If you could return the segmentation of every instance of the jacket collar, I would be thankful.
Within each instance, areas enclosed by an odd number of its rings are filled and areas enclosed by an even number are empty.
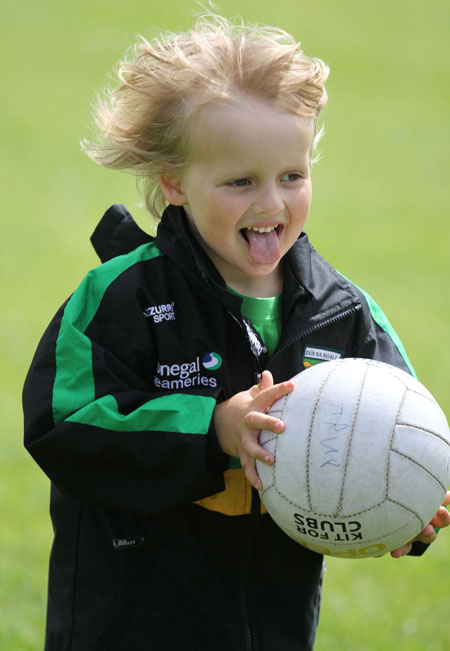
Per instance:
[[[185,211],[182,207],[169,205],[164,212],[158,227],[155,243],[160,251],[170,258],[171,262],[179,266],[195,285],[221,301],[237,315],[239,315],[242,298],[228,291],[224,280],[215,266],[203,250],[193,235],[189,225]]]
[[[199,273],[202,278],[207,277],[217,283],[224,284],[223,280],[216,268],[200,246],[192,234],[184,208],[177,206],[169,205],[165,210],[157,229],[156,242],[157,247],[184,271],[197,277]]]

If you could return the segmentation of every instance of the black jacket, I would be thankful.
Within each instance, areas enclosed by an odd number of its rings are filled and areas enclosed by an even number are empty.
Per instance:
[[[189,233],[183,209],[169,207],[164,214],[155,240],[140,232],[123,206],[110,208],[92,239],[105,264],[91,271],[51,322],[37,349],[24,387],[25,445],[51,480],[51,511],[55,532],[50,568],[46,651],[239,651],[298,651],[312,648],[319,611],[322,558],[294,543],[262,511],[258,496],[243,479],[242,471],[221,452],[215,435],[212,416],[215,404],[252,385],[262,369],[270,369],[276,382],[290,378],[304,367],[307,349],[337,351],[341,356],[379,359],[409,371],[407,360],[385,317],[368,296],[334,270],[302,235],[285,257],[281,342],[270,359],[257,334],[240,314],[241,298],[228,292],[220,275]]]

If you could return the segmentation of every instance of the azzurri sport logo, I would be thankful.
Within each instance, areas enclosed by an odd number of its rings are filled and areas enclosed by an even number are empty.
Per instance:
[[[218,353],[212,352],[208,352],[202,356],[198,356],[192,361],[170,364],[165,364],[158,362],[154,379],[154,384],[158,389],[181,390],[187,388],[202,387],[217,387],[217,379],[204,374],[204,371],[216,371],[221,367],[223,362],[222,358]]]
[[[143,312],[144,317],[153,320],[154,323],[161,323],[164,321],[176,321],[175,310],[175,304],[173,300],[171,303],[163,304],[152,306],[147,307]]]

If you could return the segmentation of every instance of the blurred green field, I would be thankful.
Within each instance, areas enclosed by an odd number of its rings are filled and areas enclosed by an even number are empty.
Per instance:
[[[2,363],[0,375],[1,393],[0,499],[2,518],[0,541],[0,651],[37,651],[43,648],[47,562],[52,533],[48,516],[48,481],[22,449],[20,389],[39,337],[54,312],[96,260],[88,239],[98,219],[110,203],[125,203],[144,228],[149,223],[137,196],[133,178],[98,168],[80,153],[78,141],[89,133],[90,105],[114,64],[137,33],[152,35],[155,27],[176,30],[188,26],[193,3],[187,0],[108,2],[104,0],[6,0],[0,5],[1,45],[0,161],[2,184],[1,285],[3,312],[1,323]],[[400,334],[419,375],[449,415],[450,324],[449,185],[450,98],[448,40],[450,13],[449,0],[371,0],[280,0],[275,3],[222,0],[219,9],[229,17],[238,13],[250,21],[282,25],[302,41],[307,53],[325,59],[331,67],[322,161],[314,172],[314,200],[307,230],[316,247],[341,271],[377,299]],[[441,540],[421,559],[346,561],[330,560],[316,650],[321,651],[447,651],[450,647],[450,572],[448,560],[449,534],[442,531]]]

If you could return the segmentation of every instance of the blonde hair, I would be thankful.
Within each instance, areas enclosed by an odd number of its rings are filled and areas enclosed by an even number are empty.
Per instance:
[[[271,101],[284,109],[304,117],[313,117],[316,125],[313,150],[321,134],[317,127],[318,115],[328,99],[324,86],[330,69],[319,59],[307,57],[292,36],[283,30],[273,27],[246,26],[241,22],[237,24],[214,14],[201,16],[192,30],[179,34],[167,33],[151,42],[142,37],[130,51],[131,55],[119,64],[118,75],[121,85],[110,93],[108,100],[99,102],[96,113],[96,123],[100,131],[100,141],[96,143],[82,142],[83,149],[96,163],[109,168],[125,170],[136,175],[144,184],[144,195],[147,208],[158,219],[167,203],[159,187],[159,174],[181,168],[186,164],[194,125],[203,107],[216,102],[232,101],[238,91]]]

